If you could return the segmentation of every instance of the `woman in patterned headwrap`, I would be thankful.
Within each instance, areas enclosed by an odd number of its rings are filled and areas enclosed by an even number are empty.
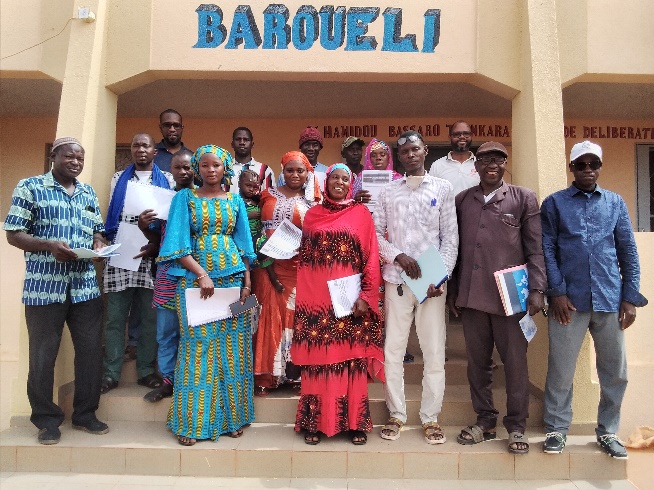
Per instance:
[[[290,352],[295,304],[297,256],[290,259],[270,259],[262,262],[268,273],[269,281],[259,281],[254,284],[255,293],[262,307],[257,333],[254,339],[255,363],[255,394],[261,396],[268,394],[270,390],[283,383],[299,383],[299,367],[291,363]],[[270,237],[283,220],[287,219],[300,229],[308,209],[320,201],[322,196],[313,172],[313,168],[306,156],[297,150],[285,154],[282,159],[283,174],[285,181],[285,185],[264,190],[261,195],[260,202],[262,223],[266,236]]]
[[[245,204],[239,195],[222,190],[229,187],[233,175],[232,158],[225,149],[212,145],[199,147],[191,159],[192,170],[202,179],[203,187],[196,189],[183,189],[175,195],[170,208],[167,231],[158,260],[162,262],[173,261],[167,274],[179,277],[176,293],[176,300],[181,330],[178,358],[175,373],[173,397],[168,419],[168,426],[178,437],[179,443],[188,446],[202,439],[216,439],[225,432],[232,437],[242,436],[242,427],[254,420],[252,358],[250,338],[249,314],[191,326],[188,322],[185,295],[186,288],[201,288],[200,296],[205,299],[213,295],[215,288],[241,288],[240,297],[242,303],[251,293],[249,262],[255,259]]]
[[[377,304],[378,287],[381,276],[378,259],[378,245],[374,224],[370,213],[365,206],[355,203],[350,197],[351,170],[345,165],[336,163],[326,171],[325,197],[322,205],[312,208],[306,215],[299,255],[297,279],[299,284],[296,301],[295,326],[291,353],[294,361],[301,366],[302,385],[296,418],[295,431],[305,431],[305,443],[312,445],[319,443],[321,433],[330,436],[349,430],[352,442],[357,445],[365,444],[372,425],[369,406],[367,380],[375,375],[383,379],[383,350],[382,325]],[[361,289],[350,314],[337,317],[329,291],[327,281],[360,274]]]

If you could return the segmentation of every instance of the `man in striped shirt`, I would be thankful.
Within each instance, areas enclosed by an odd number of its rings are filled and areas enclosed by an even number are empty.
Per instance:
[[[72,421],[73,427],[94,434],[105,434],[110,428],[97,419],[95,413],[99,404],[102,369],[102,302],[94,268],[90,259],[79,259],[73,248],[98,249],[105,246],[103,239],[104,226],[97,197],[92,187],[77,180],[84,167],[84,150],[78,140],[70,137],[56,139],[52,148],[52,170],[46,174],[21,180],[13,192],[11,207],[4,224],[8,243],[25,251],[26,270],[22,300],[25,305],[25,314],[29,340],[29,366],[27,392],[32,410],[31,421],[39,429],[38,442],[46,445],[59,443],[61,435],[59,428],[64,419],[64,412],[53,401],[54,369],[65,321],[68,325],[75,350],[75,388]]]
[[[414,319],[424,358],[423,388],[420,415],[426,442],[431,445],[445,443],[445,435],[436,421],[442,406],[445,384],[445,305],[444,286],[436,287],[433,283],[429,286],[426,299],[421,302],[405,284],[400,274],[403,270],[412,279],[420,278],[423,272],[416,260],[431,245],[438,249],[450,276],[454,267],[458,251],[458,233],[452,186],[449,182],[426,174],[424,164],[428,149],[419,133],[407,130],[398,140],[398,157],[406,171],[405,176],[386,185],[381,191],[373,214],[381,257],[385,262],[382,273],[385,283],[386,338],[385,343],[385,392],[390,418],[381,432],[381,438],[395,441],[407,419],[403,377],[403,362],[411,326]]]

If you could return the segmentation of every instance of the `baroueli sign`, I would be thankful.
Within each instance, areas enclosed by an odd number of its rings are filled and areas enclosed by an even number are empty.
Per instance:
[[[230,25],[227,25],[222,9],[216,4],[200,4],[196,10],[198,17],[198,33],[197,42],[192,48],[213,48],[236,49],[241,46],[246,49],[285,50],[291,45],[297,50],[307,50],[319,47],[326,50],[365,51],[376,51],[380,44],[376,37],[368,34],[369,25],[379,20],[380,7],[350,7],[327,5],[318,9],[311,5],[301,5],[291,19],[289,9],[283,4],[268,4],[256,18],[250,5],[237,5]],[[388,7],[383,12],[383,35],[380,51],[434,53],[440,39],[440,9],[429,9],[424,12],[421,48],[418,47],[418,36],[414,33],[402,34],[402,8]]]

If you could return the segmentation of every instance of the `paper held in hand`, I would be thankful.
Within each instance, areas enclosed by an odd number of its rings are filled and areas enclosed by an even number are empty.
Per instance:
[[[371,200],[365,205],[372,211],[376,205],[380,191],[384,186],[392,181],[393,172],[389,170],[363,170],[361,174],[362,184],[362,189],[368,191],[371,196]]]
[[[280,225],[268,239],[260,250],[261,253],[269,257],[277,259],[288,259],[297,255],[302,235],[302,231],[287,219],[284,219]]]
[[[537,330],[537,326],[532,316],[527,313],[519,322],[519,324],[527,341],[530,342],[536,334]]]
[[[147,209],[153,209],[157,214],[157,218],[167,220],[171,203],[176,191],[155,186],[141,184],[129,181],[127,185],[126,194],[123,209],[123,214],[137,216]]]
[[[141,253],[141,248],[148,244],[148,240],[141,231],[136,224],[121,222],[117,231],[115,239],[115,243],[121,243],[121,254],[113,256],[109,259],[109,264],[114,267],[132,271],[137,271],[141,263],[141,258],[134,259],[134,257]]]
[[[341,318],[352,314],[354,305],[360,294],[361,290],[361,273],[327,281],[328,287],[334,310],[336,318]]]
[[[213,296],[203,299],[200,297],[201,288],[186,288],[185,294],[188,326],[197,326],[202,325],[231,317],[230,305],[240,299],[240,288],[215,288]]]
[[[115,244],[103,247],[98,250],[83,248],[76,248],[71,250],[77,255],[77,259],[87,259],[99,257],[100,258],[105,258],[120,255],[120,252],[114,252],[121,246],[120,242]]]
[[[506,315],[510,316],[527,310],[527,301],[529,293],[528,278],[528,273],[526,264],[516,266],[497,271],[494,274],[498,289]]]
[[[432,243],[416,260],[421,270],[421,277],[415,280],[410,278],[404,270],[400,274],[405,283],[409,287],[421,304],[427,297],[427,290],[431,284],[438,288],[448,280],[448,271],[439,252]]]

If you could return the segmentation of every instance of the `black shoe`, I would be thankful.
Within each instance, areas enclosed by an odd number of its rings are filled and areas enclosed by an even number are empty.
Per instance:
[[[567,439],[566,435],[559,432],[550,432],[546,434],[546,438],[543,444],[543,449],[544,453],[553,454],[560,454],[565,447]]]
[[[99,435],[106,434],[109,430],[108,425],[100,421],[96,417],[86,422],[80,423],[79,424],[73,423],[72,426],[76,429],[85,431],[91,434]]]
[[[149,392],[144,396],[144,400],[151,403],[156,403],[164,398],[171,397],[173,393],[173,385],[165,382],[158,388],[156,388]]]
[[[163,383],[163,379],[153,373],[151,373],[137,380],[138,385],[147,387],[151,389],[160,388]]]
[[[102,395],[112,390],[118,386],[118,381],[115,380],[109,376],[106,376],[102,379],[100,391]]]
[[[616,434],[605,434],[597,438],[597,443],[600,447],[605,452],[612,457],[616,459],[626,459],[628,458],[626,449]]]
[[[38,443],[45,445],[51,445],[56,444],[60,442],[61,434],[59,428],[41,428],[38,433]]]

